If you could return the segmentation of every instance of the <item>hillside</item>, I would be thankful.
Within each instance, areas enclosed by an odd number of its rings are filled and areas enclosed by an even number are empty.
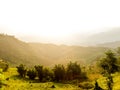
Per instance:
[[[114,41],[116,42],[112,42],[100,44],[96,45],[98,46],[104,47],[115,48],[120,47],[120,41]]]
[[[11,64],[9,65],[14,65],[22,63],[27,63],[28,65],[32,63],[34,64],[35,63],[34,60],[37,60],[32,51],[31,50],[30,46],[26,43],[19,40],[14,37],[15,36],[3,35],[1,33],[0,38],[0,58],[4,60],[9,63]]]
[[[120,34],[120,28],[112,28],[107,30],[106,28],[106,31],[99,33],[91,35],[86,39],[86,44],[91,45],[96,45],[106,43],[113,42],[120,41],[120,37],[119,32]]]
[[[46,65],[53,65],[59,63],[67,63],[69,61],[77,61],[82,63],[90,63],[98,58],[102,55],[103,55],[103,52],[105,52],[107,48],[97,47],[90,47],[72,46],[58,45],[50,44],[32,43],[26,43],[19,40],[14,37],[15,36],[3,35],[1,33],[0,38],[0,58],[6,61],[11,65],[15,65],[15,66],[21,63],[29,65],[41,64]]]
[[[75,46],[71,46],[59,45],[59,46],[52,44],[47,44],[33,43],[28,44],[34,49],[32,50],[36,53],[35,54],[38,58],[42,56],[41,55],[47,59],[48,59],[48,62],[54,65],[54,64],[59,63],[68,63],[70,61],[77,61],[83,64],[90,63],[95,60],[99,58],[106,50],[108,48],[96,47],[87,47]]]

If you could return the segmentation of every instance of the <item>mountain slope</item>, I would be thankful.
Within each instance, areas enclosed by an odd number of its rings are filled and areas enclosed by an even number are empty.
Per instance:
[[[61,45],[59,46],[51,44],[47,44],[33,43],[28,44],[33,48],[33,50],[38,57],[41,57],[41,54],[44,58],[45,56],[47,61],[48,59],[48,63],[49,62],[54,65],[54,64],[59,63],[66,63],[70,61],[77,61],[81,63],[82,64],[90,63],[95,60],[102,56],[104,53],[108,48],[96,47],[89,47],[73,46],[69,46]]]
[[[116,42],[112,42],[100,44],[96,45],[98,46],[104,47],[115,48],[120,47],[120,41],[114,41]]]
[[[15,36],[3,35],[1,33],[0,38],[0,58],[6,61],[12,65],[17,65],[22,63],[25,64],[29,65],[29,66],[37,64],[47,65],[48,66],[60,63],[66,63],[70,61],[77,61],[83,63],[89,63],[98,58],[105,52],[107,48],[93,47],[88,47],[74,46],[70,46],[60,45],[60,46],[52,44],[48,44],[34,43],[26,43],[19,40],[14,37]]]
[[[0,59],[1,57],[4,61],[5,60],[11,64],[14,65],[22,63],[29,63],[27,64],[35,63],[35,62],[31,61],[35,59],[36,60],[37,60],[32,51],[31,52],[31,48],[28,44],[17,39],[13,36],[4,35],[0,35]]]
[[[93,35],[89,36],[86,41],[87,44],[90,45],[94,45],[106,43],[113,42],[120,41],[120,34],[119,36],[120,32],[120,28],[111,28],[113,29],[108,29],[108,31],[100,33]]]

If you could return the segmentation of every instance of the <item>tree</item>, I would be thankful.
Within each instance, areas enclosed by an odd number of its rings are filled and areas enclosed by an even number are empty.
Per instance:
[[[107,79],[108,90],[112,90],[113,80],[111,74],[117,72],[119,70],[119,66],[117,64],[117,58],[116,58],[114,53],[110,50],[105,53],[105,57],[100,60],[99,65],[102,69],[102,74],[106,76],[108,80]]]
[[[105,54],[106,56],[100,60],[99,65],[102,69],[102,73],[105,74],[111,74],[117,72],[119,70],[119,66],[117,64],[117,59],[114,54],[111,50],[107,51]]]
[[[43,77],[44,80],[42,81],[52,81],[53,79],[53,72],[48,68],[44,68],[43,71],[43,75],[44,79]]]
[[[42,81],[43,79],[43,66],[39,65],[37,65],[36,67],[35,65],[35,69],[36,69],[39,80]]]
[[[120,67],[120,64],[120,47],[118,47],[116,51],[116,53],[118,61],[117,62]],[[120,70],[120,69],[119,67],[119,72]]]
[[[67,78],[70,80],[76,79],[80,78],[81,73],[81,69],[79,64],[76,62],[72,63],[71,61],[69,64],[68,62],[67,69]]]
[[[36,71],[34,70],[36,69],[30,69],[27,71],[27,75],[30,79],[34,80],[37,75]]]
[[[17,70],[18,72],[21,77],[25,77],[27,70],[25,66],[26,65],[20,64],[21,65],[17,66]]]
[[[55,65],[55,67],[53,69],[55,80],[59,82],[60,81],[61,81],[65,79],[65,69],[63,65],[59,64],[57,65]]]

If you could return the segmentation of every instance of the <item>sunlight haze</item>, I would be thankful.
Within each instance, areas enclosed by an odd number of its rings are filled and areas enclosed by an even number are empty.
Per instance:
[[[60,42],[65,43],[63,42],[68,42],[74,38],[77,38],[76,34],[81,36],[82,39],[88,35],[107,31],[107,28],[118,27],[120,26],[120,18],[119,7],[120,9],[119,0],[99,0],[101,1],[93,0],[74,0],[76,1],[70,0],[59,0],[61,1],[55,0],[19,0],[21,1],[15,0],[3,0],[1,1],[0,2],[0,32],[14,35],[25,41],[30,41],[35,42],[39,41],[46,42],[56,42],[54,43]]]

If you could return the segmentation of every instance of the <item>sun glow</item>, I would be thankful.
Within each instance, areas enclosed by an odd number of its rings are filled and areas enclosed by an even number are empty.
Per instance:
[[[21,1],[13,0],[1,0],[0,3],[0,28],[8,28],[5,30],[0,29],[1,33],[13,34],[20,38],[23,37],[22,39],[26,41],[26,37],[24,36],[39,37],[39,39],[43,39],[49,41],[56,40],[63,41],[67,39],[68,40],[72,39],[72,37],[77,38],[76,34],[81,36],[84,34],[88,35],[89,34],[99,33],[100,32],[105,31],[104,28],[119,27],[120,27],[120,18],[119,7],[120,9],[119,1],[109,0],[102,0],[98,1],[94,0],[75,0],[77,1],[69,0],[59,0],[61,1],[53,0],[35,0],[37,1],[29,0],[19,0]],[[31,39],[32,38],[28,38],[27,40],[30,41]]]

